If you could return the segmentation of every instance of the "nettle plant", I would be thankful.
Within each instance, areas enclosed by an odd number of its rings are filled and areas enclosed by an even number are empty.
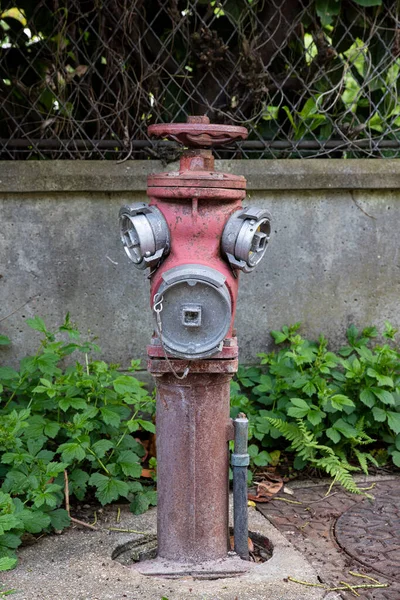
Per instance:
[[[155,428],[152,419],[154,400],[135,377],[118,371],[118,366],[90,358],[100,348],[92,342],[81,342],[79,332],[71,323],[68,314],[64,323],[54,333],[48,330],[43,320],[37,317],[27,320],[28,325],[43,335],[36,355],[26,357],[21,361],[19,371],[3,366],[0,372],[0,570],[13,567],[15,563],[15,549],[20,545],[23,532],[38,533],[43,530],[61,530],[69,525],[70,519],[65,508],[65,480],[69,485],[69,494],[81,501],[94,495],[102,505],[123,498],[131,502],[131,510],[137,515],[156,503],[154,484],[140,481],[145,450],[138,437],[141,431],[154,432]],[[133,373],[139,368],[139,361],[132,361],[129,371]],[[72,362],[73,354],[81,355],[82,361]],[[9,340],[1,335],[0,344],[8,344]]]
[[[277,352],[259,354],[262,366],[240,369],[234,386],[233,412],[243,411],[249,415],[251,427],[250,432],[255,442],[250,446],[253,462],[257,467],[271,463],[271,450],[285,449],[295,453],[294,467],[300,469],[308,464],[325,471],[350,491],[360,492],[350,473],[360,470],[368,474],[368,462],[376,465],[384,463],[389,459],[400,468],[400,354],[395,339],[396,331],[387,321],[382,335],[384,343],[372,344],[377,332],[373,326],[360,332],[352,325],[347,332],[348,344],[335,353],[328,350],[328,342],[322,335],[317,343],[306,340],[298,334],[299,324],[283,327],[282,331],[273,331],[272,335],[276,344],[283,347]]]

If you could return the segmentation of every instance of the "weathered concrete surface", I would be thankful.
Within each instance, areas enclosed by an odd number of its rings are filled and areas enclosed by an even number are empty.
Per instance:
[[[352,323],[362,327],[372,324],[381,325],[386,318],[400,326],[400,265],[398,235],[400,206],[400,161],[241,161],[220,163],[220,167],[244,173],[250,181],[249,202],[268,208],[273,216],[273,238],[264,260],[254,273],[242,276],[236,321],[243,363],[255,362],[257,352],[267,350],[270,340],[268,332],[285,324],[303,321],[303,334],[314,338],[324,332],[334,344],[343,342],[345,328]],[[147,274],[136,271],[126,257],[119,239],[117,214],[123,203],[145,200],[144,193],[131,190],[143,189],[146,172],[162,168],[158,163],[142,161],[122,164],[78,162],[1,163],[0,227],[0,319],[14,313],[1,322],[1,332],[13,338],[11,349],[1,348],[2,364],[14,363],[24,355],[36,351],[39,335],[25,326],[25,319],[34,315],[45,317],[51,327],[60,322],[68,310],[83,332],[89,330],[98,337],[105,359],[127,365],[131,358],[143,357],[153,328],[149,306]],[[356,189],[373,180],[377,189]],[[128,176],[116,176],[120,167],[133,173]],[[63,187],[65,191],[27,191],[30,180],[32,189],[57,190]],[[20,180],[9,181],[14,168],[14,175],[26,173]],[[94,193],[70,189],[96,189]],[[102,186],[113,191],[101,192]]]
[[[319,159],[301,160],[286,159],[274,160],[215,160],[216,169],[246,176],[249,190],[348,189],[395,189],[399,187],[400,179],[400,165],[398,159],[372,160],[359,159],[349,160],[335,159],[323,160]],[[128,190],[146,191],[147,174],[163,171],[177,170],[178,163],[170,163],[164,166],[160,161],[150,160],[130,161],[119,163],[112,161],[58,161],[14,161],[0,162],[0,192],[28,193],[37,192],[124,192]]]
[[[2,581],[6,589],[14,588],[17,592],[11,596],[16,600],[134,600],[160,600],[163,596],[169,600],[292,600],[319,600],[324,597],[324,590],[303,586],[286,580],[288,576],[316,583],[318,582],[315,572],[305,557],[295,550],[282,534],[254,509],[249,510],[249,529],[267,536],[274,545],[273,557],[267,562],[259,565],[248,575],[211,581],[183,577],[177,580],[147,577],[130,568],[110,559],[114,548],[140,536],[133,534],[109,532],[106,527],[115,527],[116,508],[110,509],[100,524],[104,529],[97,532],[73,528],[61,535],[42,538],[35,545],[19,550],[20,563],[15,570],[3,574]],[[156,508],[143,515],[136,517],[125,510],[118,527],[154,533],[156,524]]]

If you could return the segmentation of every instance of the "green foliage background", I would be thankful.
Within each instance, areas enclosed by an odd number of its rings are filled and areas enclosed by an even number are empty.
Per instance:
[[[99,349],[93,342],[81,342],[79,333],[68,317],[56,332],[49,331],[43,320],[38,317],[28,320],[28,325],[43,335],[37,354],[22,358],[19,371],[5,366],[0,366],[0,570],[12,567],[16,562],[15,552],[25,532],[36,534],[42,531],[61,530],[70,525],[70,519],[65,507],[65,473],[69,483],[69,495],[79,500],[95,498],[103,505],[122,498],[130,502],[133,513],[142,513],[157,502],[154,484],[141,480],[142,460],[146,450],[136,437],[142,432],[155,432],[153,421],[154,400],[132,374],[121,374],[117,366],[91,358]],[[4,336],[0,336],[0,345],[6,345],[10,341]],[[139,367],[138,361],[132,361],[131,373]],[[77,354],[82,360],[73,360]]]
[[[328,350],[328,342],[322,335],[317,342],[311,342],[298,335],[299,324],[271,332],[280,350],[267,354],[260,354],[261,367],[241,368],[233,385],[232,411],[234,417],[239,411],[249,414],[252,442],[250,450],[254,466],[264,466],[276,461],[280,451],[287,450],[293,454],[295,468],[300,469],[308,465],[325,471],[352,492],[359,491],[351,476],[352,472],[362,471],[368,474],[368,463],[378,466],[389,461],[396,467],[400,467],[400,354],[395,337],[397,331],[387,322],[382,337],[383,343],[372,343],[378,334],[374,326],[359,332],[353,325],[347,332],[348,344],[335,353]]]
[[[400,19],[398,0],[283,0],[279,5],[263,0],[179,0],[135,0],[127,7],[116,0],[100,4],[92,0],[77,4],[71,0],[20,0],[0,3],[0,138],[88,140],[95,139],[115,140],[115,150],[127,150],[131,139],[146,139],[147,124],[157,121],[183,121],[188,114],[207,114],[215,121],[248,125],[252,140],[292,140],[293,147],[274,156],[307,156],[311,153],[296,152],[296,142],[336,139],[346,142],[384,137],[396,141],[400,124],[399,81]],[[334,156],[397,156],[395,149],[376,152],[373,146],[364,151],[340,152]],[[34,148],[31,157],[42,156]],[[70,157],[65,147],[62,156]]]

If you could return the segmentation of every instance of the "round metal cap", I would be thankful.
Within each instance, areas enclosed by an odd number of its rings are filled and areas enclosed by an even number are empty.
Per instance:
[[[225,277],[216,270],[209,267],[195,264],[189,264],[171,269],[163,274],[163,281],[158,291],[158,297],[162,299],[162,310],[160,314],[162,327],[162,341],[166,350],[170,354],[181,358],[196,359],[209,357],[221,350],[223,341],[229,330],[232,314],[230,294],[225,284]]]
[[[262,259],[266,251],[270,236],[271,228],[271,217],[268,211],[255,207],[249,207],[233,213],[226,224],[224,230],[221,243],[223,252],[226,254],[228,260],[232,266],[245,272],[251,272]]]
[[[148,205],[141,203],[122,207],[119,213],[120,225],[120,233],[125,252],[137,268],[142,270],[157,264],[164,255],[168,253],[170,245],[169,236],[169,228],[161,212],[157,207]]]

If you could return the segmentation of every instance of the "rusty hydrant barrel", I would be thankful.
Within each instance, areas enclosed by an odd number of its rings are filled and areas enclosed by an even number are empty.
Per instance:
[[[196,563],[226,557],[228,550],[228,476],[229,468],[228,441],[230,424],[229,420],[230,374],[206,373],[190,374],[180,382],[171,373],[157,377],[157,429],[160,433],[157,438],[157,451],[158,471],[161,475],[158,482],[158,555],[166,559]]]

